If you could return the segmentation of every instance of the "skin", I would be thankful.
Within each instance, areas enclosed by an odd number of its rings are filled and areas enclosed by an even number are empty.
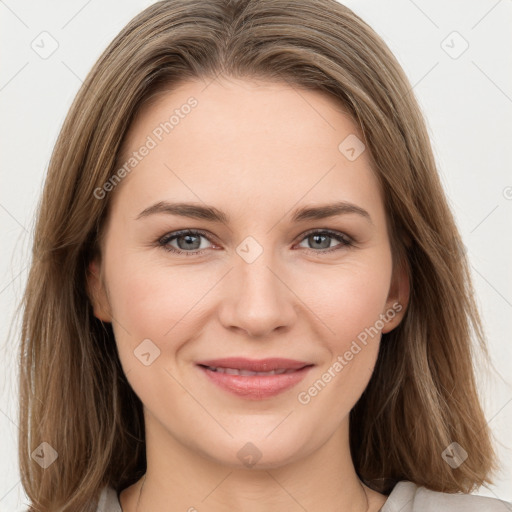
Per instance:
[[[89,291],[97,318],[113,324],[120,360],[131,386],[144,405],[148,470],[137,510],[142,479],[121,492],[120,501],[124,512],[157,510],[226,512],[329,511],[362,511],[379,509],[387,498],[360,484],[349,451],[348,414],[368,384],[377,358],[380,335],[374,336],[308,404],[301,404],[296,397],[320,378],[365,328],[370,327],[397,302],[404,306],[381,330],[387,332],[395,328],[403,318],[410,291],[405,269],[393,268],[383,200],[367,149],[352,162],[337,147],[351,133],[363,139],[360,130],[329,95],[276,83],[221,78],[209,83],[191,80],[154,98],[133,122],[124,146],[124,157],[141,147],[155,128],[193,95],[199,102],[111,193],[112,204],[102,243],[102,258],[90,263]],[[253,358],[286,357],[316,364],[301,384],[279,395],[262,400],[248,400],[229,394],[211,383],[194,364],[200,360],[232,356]],[[162,200],[212,205],[230,216],[229,224],[159,213],[136,219],[144,209]],[[320,220],[290,221],[294,208],[342,200],[352,202],[368,212],[372,222],[354,212]],[[173,254],[157,243],[164,235],[183,229],[202,229],[210,236],[191,239],[196,255]],[[235,251],[248,235],[255,239],[264,252],[250,264]],[[133,354],[144,339],[150,339],[161,353],[148,367]],[[355,238],[354,246],[346,246],[331,236],[322,245],[306,232],[327,229]],[[258,448],[262,458],[250,469],[236,455],[249,441]],[[167,244],[187,251],[183,237]]]

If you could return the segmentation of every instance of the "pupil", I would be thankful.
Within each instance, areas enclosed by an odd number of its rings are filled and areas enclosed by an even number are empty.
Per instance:
[[[198,239],[197,235],[193,235],[187,234],[189,235],[184,235],[180,238],[184,238],[186,247],[184,247],[189,249],[191,248],[195,249],[198,247],[192,247],[192,246],[194,243],[194,238]]]
[[[324,235],[317,234],[313,235],[315,242],[316,243],[321,243],[319,244],[323,245],[321,248],[327,248],[329,245],[328,241],[328,236]],[[323,237],[323,244],[322,243],[322,241],[318,242],[318,239],[322,239]],[[327,244],[324,243],[327,241]]]

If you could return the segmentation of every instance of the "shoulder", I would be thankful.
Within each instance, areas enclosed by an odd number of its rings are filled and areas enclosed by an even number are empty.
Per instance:
[[[99,499],[98,505],[97,512],[122,512],[116,490],[110,486],[105,486],[102,490]]]
[[[512,512],[512,504],[498,499],[479,496],[469,494],[436,492],[417,485],[411,482],[401,481],[395,487],[389,496],[381,510],[383,512],[478,512]]]

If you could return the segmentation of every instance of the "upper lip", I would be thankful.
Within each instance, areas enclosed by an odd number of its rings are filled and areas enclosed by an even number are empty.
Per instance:
[[[257,360],[238,357],[234,357],[230,358],[226,358],[201,361],[197,363],[199,365],[220,368],[228,368],[252,371],[257,372],[264,372],[282,369],[300,369],[306,366],[312,365],[312,363],[306,362],[283,358],[269,358]]]

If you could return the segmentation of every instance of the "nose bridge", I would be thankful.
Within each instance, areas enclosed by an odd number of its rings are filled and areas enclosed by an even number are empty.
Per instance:
[[[290,324],[293,320],[294,313],[293,302],[293,295],[285,284],[286,278],[282,273],[282,267],[277,260],[275,251],[270,247],[264,247],[258,240],[249,236],[240,243],[236,250],[237,254],[234,263],[234,267],[230,274],[233,286],[233,292],[232,297],[228,298],[224,308],[225,316],[224,321],[231,326],[236,326],[247,331],[252,335],[265,335],[277,327]],[[270,241],[270,236],[265,239]]]
[[[239,244],[236,250],[239,257],[235,265],[235,274],[238,281],[239,293],[239,297],[243,300],[248,300],[253,304],[259,302],[263,302],[269,305],[273,302],[277,302],[278,297],[283,291],[279,289],[283,284],[277,279],[275,274],[277,265],[275,256],[275,252],[270,245],[264,246],[252,236],[249,236]],[[270,239],[268,236],[266,240]]]

